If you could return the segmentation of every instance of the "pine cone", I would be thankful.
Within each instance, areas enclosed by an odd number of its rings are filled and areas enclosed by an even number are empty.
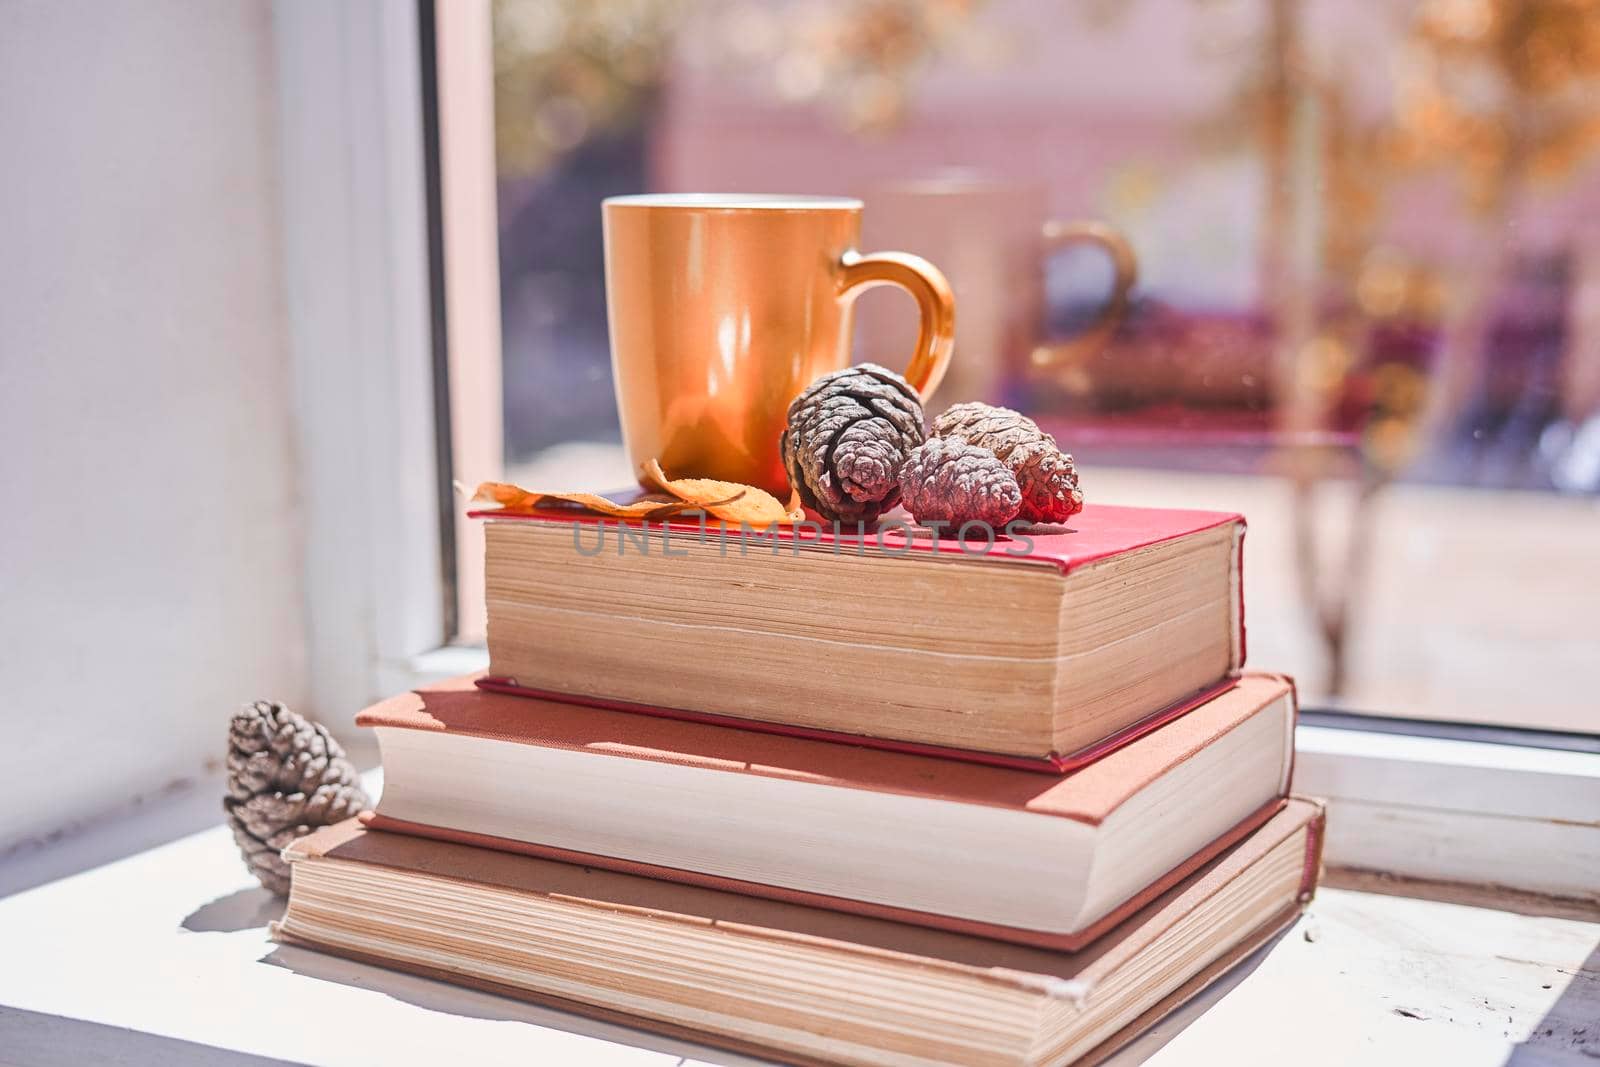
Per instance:
[[[1022,497],[1017,481],[1009,467],[986,448],[970,445],[957,438],[931,438],[913,452],[901,469],[899,479],[906,507],[920,524],[946,523],[957,529],[964,523],[972,521],[985,522],[996,532],[1017,516]]]
[[[916,390],[899,374],[869,362],[818,377],[790,406],[780,445],[787,474],[805,506],[836,522],[872,522],[899,499],[898,472],[908,453],[925,440],[923,408]]]
[[[227,759],[227,794],[222,805],[247,866],[267,890],[286,896],[290,882],[288,867],[279,854],[288,844],[322,826],[345,820],[370,806],[354,768],[341,747],[323,727],[274,702],[258,701],[243,707],[231,720]]]
[[[1042,431],[1034,421],[1014,410],[976,402],[953,405],[934,421],[932,436],[956,438],[990,450],[1012,470],[1022,492],[1022,504],[1018,517],[1031,523],[1061,523],[1083,508],[1083,496],[1071,456],[1061,451],[1052,436]]]
[[[1021,445],[1011,451],[1006,461],[1016,476],[1022,495],[1022,502],[1019,514],[1025,521],[1041,523],[1060,523],[1082,510],[1084,500],[1072,457],[1059,449],[1052,438],[1046,435],[1046,439]]]

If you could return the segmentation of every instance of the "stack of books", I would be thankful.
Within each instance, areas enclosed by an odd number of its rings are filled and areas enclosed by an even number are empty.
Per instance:
[[[1243,670],[1242,520],[1223,514],[1089,505],[1066,530],[989,544],[930,540],[902,529],[861,536],[787,530],[757,538],[679,523],[620,526],[565,514],[486,517],[490,672],[386,700],[357,717],[380,740],[386,783],[377,811],[292,844],[293,889],[279,939],[576,1011],[793,1062],[1062,1064],[1103,1058],[1289,925],[1309,900],[1319,873],[1321,805],[1290,796],[1297,706],[1289,680]]]

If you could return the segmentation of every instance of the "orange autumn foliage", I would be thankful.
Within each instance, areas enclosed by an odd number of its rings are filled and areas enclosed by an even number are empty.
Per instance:
[[[724,522],[742,524],[755,528],[791,524],[803,520],[803,514],[794,498],[787,507],[762,489],[736,483],[694,478],[667,479],[658,462],[652,460],[644,472],[659,492],[625,505],[594,493],[535,491],[507,483],[481,482],[471,498],[470,503],[494,505],[507,514],[528,514],[552,508],[575,507],[606,517],[636,520],[660,520],[691,513],[703,513]]]

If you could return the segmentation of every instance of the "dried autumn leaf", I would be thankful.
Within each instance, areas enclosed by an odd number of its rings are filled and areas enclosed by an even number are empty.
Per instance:
[[[608,517],[642,519],[658,519],[671,517],[693,508],[679,499],[647,499],[628,504],[619,504],[597,494],[580,492],[534,492],[507,483],[485,482],[478,486],[470,502],[499,505],[501,510],[510,513],[528,513],[553,506],[574,505]]]
[[[726,523],[741,523],[754,528],[801,522],[805,515],[798,506],[787,508],[773,496],[762,489],[731,482],[694,478],[668,479],[657,460],[652,460],[645,466],[645,473],[656,486],[697,510],[705,511]]]

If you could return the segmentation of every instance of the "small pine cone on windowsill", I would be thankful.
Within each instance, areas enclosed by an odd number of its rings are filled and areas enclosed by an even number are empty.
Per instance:
[[[1072,457],[1059,449],[1053,437],[1041,430],[1033,420],[1014,410],[976,402],[953,405],[934,420],[932,437],[958,439],[992,451],[1014,473],[1023,497],[1018,517],[1030,523],[1061,523],[1082,510],[1084,499]]]
[[[990,451],[953,438],[931,438],[913,451],[901,469],[899,479],[904,505],[920,525],[944,524],[955,534],[965,522],[986,523],[996,533],[1017,516],[1022,496],[1013,472]]]
[[[227,794],[222,805],[246,865],[267,890],[286,896],[290,885],[289,869],[279,854],[286,845],[318,828],[348,819],[371,805],[359,782],[355,767],[325,728],[274,702],[257,701],[240,709],[231,720],[227,757]]]

